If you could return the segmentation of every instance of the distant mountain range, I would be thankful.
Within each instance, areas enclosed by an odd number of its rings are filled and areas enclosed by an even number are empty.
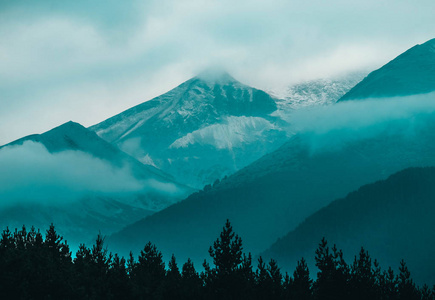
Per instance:
[[[133,249],[137,251],[148,240],[154,241],[163,252],[169,255],[171,251],[177,251],[177,257],[186,258],[191,257],[200,259],[227,218],[231,220],[237,232],[243,237],[246,250],[258,253],[266,248],[278,238],[293,229],[308,216],[327,204],[366,183],[384,179],[391,174],[412,166],[435,166],[435,138],[433,121],[435,117],[433,113],[427,113],[408,119],[396,120],[379,125],[375,134],[365,135],[365,131],[373,130],[373,126],[354,130],[353,138],[341,140],[341,130],[316,134],[310,132],[297,134],[277,150],[261,158],[210,189],[192,195],[185,200],[125,228],[110,239],[111,245],[121,250]],[[325,147],[314,144],[320,139]],[[373,110],[377,109],[376,102],[371,102]]]
[[[410,168],[392,175],[387,179],[366,185],[349,194],[344,198],[337,200],[310,216],[295,229],[273,244],[271,248],[262,254],[267,258],[274,257],[282,267],[293,269],[300,258],[305,257],[313,269],[314,265],[314,254],[319,242],[324,236],[331,245],[335,244],[349,255],[348,260],[352,259],[353,255],[357,255],[362,245],[371,255],[379,260],[384,268],[392,267],[397,268],[401,259],[405,259],[415,279],[428,283],[435,282],[435,277],[434,273],[435,263],[433,256],[435,249],[435,219],[433,215],[435,208],[435,167],[428,168]]]

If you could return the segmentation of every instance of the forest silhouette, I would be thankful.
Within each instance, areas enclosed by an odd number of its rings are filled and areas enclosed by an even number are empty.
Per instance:
[[[316,277],[312,276],[304,259],[299,261],[295,270],[289,274],[281,270],[276,261],[272,259],[266,263],[260,256],[255,267],[250,253],[244,254],[242,240],[234,231],[228,220],[220,235],[209,249],[210,263],[204,261],[202,271],[198,272],[189,258],[180,268],[174,255],[166,266],[161,252],[150,242],[146,244],[136,260],[132,253],[126,259],[110,252],[105,246],[103,237],[99,235],[91,249],[81,244],[74,258],[67,243],[56,231],[54,225],[50,225],[44,236],[40,231],[33,228],[29,231],[25,228],[11,232],[8,228],[2,232],[0,243],[0,294],[2,299],[293,299],[297,300],[322,299],[371,299],[418,300],[435,299],[435,291],[426,285],[419,287],[415,284],[404,261],[400,262],[397,275],[392,268],[383,271],[377,262],[362,248],[351,264],[343,260],[343,252],[335,246],[330,247],[324,238],[315,252],[317,271]]]

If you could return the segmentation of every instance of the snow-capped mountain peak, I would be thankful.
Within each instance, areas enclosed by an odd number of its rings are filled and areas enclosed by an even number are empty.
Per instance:
[[[280,145],[279,141],[285,138],[286,134],[276,123],[280,119],[270,115],[277,109],[276,100],[263,91],[244,85],[224,71],[208,70],[178,86],[167,93],[131,108],[105,121],[90,128],[104,139],[116,145],[142,162],[154,165],[185,183],[198,188],[219,178],[234,172],[272,149]],[[254,150],[250,155],[245,153],[250,147]]]

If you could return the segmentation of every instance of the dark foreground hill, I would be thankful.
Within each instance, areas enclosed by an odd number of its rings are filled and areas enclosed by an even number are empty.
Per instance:
[[[285,267],[294,267],[296,260],[307,256],[310,267],[314,265],[313,255],[320,239],[324,236],[330,243],[334,243],[346,253],[350,259],[359,252],[360,246],[364,245],[370,253],[381,261],[384,268],[396,265],[402,259],[406,260],[412,273],[417,280],[427,282],[435,281],[435,220],[434,216],[435,208],[435,167],[411,168],[397,173],[384,180],[366,185],[351,193],[344,198],[336,201],[307,218],[302,224],[272,245],[272,247],[263,254],[267,257],[274,257]]]

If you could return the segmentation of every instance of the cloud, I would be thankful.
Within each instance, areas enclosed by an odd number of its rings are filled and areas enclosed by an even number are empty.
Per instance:
[[[43,145],[35,142],[28,141],[20,146],[10,146],[0,149],[0,200],[0,209],[11,205],[35,203],[46,205],[55,205],[59,206],[80,200],[85,196],[98,195],[115,196],[119,194],[127,194],[142,191],[147,187],[151,187],[155,183],[146,181],[138,181],[127,168],[114,168],[106,162],[80,151],[65,151],[53,154],[49,153]]]
[[[243,0],[235,2],[227,0],[145,1],[104,1],[100,0],[64,2],[49,0],[38,0],[0,1],[0,144],[30,133],[29,128],[41,132],[52,127],[47,114],[56,114],[57,119],[78,121],[86,125],[90,125],[170,89],[211,64],[223,66],[242,81],[263,89],[297,81],[341,74],[363,68],[371,70],[380,66],[410,47],[433,37],[433,14],[435,7],[433,0],[422,0],[418,6],[413,1],[347,1],[339,0],[325,1]]]
[[[428,122],[432,122],[435,115],[435,92],[432,93],[402,97],[380,98],[340,102],[334,105],[304,109],[294,111],[289,118],[292,122],[291,127],[294,132],[300,134],[306,139],[313,152],[323,151],[336,150],[349,143],[382,135],[385,136],[398,134],[407,136],[412,138],[418,130],[427,127]]]

